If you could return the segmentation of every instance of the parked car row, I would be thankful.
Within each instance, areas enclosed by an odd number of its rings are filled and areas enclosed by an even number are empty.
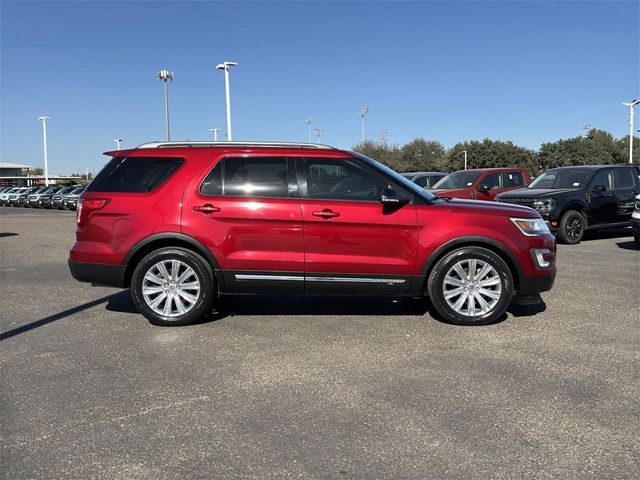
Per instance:
[[[464,198],[482,200],[492,200],[526,206],[537,210],[561,243],[578,244],[587,230],[611,227],[627,227],[631,225],[635,198],[640,192],[640,166],[633,164],[558,167],[548,170],[531,182],[528,171],[522,168],[493,168],[464,170],[450,173],[429,188],[432,193],[444,198]],[[434,172],[414,172],[406,175],[412,180]]]
[[[42,208],[69,209],[76,210],[79,195],[84,190],[85,186],[81,185],[75,185],[67,186],[55,185],[53,186],[13,187],[5,187],[0,189],[0,206]]]

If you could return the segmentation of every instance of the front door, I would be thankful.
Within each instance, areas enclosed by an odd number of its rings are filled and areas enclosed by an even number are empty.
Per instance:
[[[419,233],[415,206],[411,203],[395,209],[384,208],[380,201],[383,188],[389,187],[389,181],[356,159],[297,158],[301,208],[304,225],[306,291],[310,293],[336,293],[355,294],[378,293],[407,293],[415,266]]]
[[[184,233],[198,240],[208,248],[219,263],[224,281],[224,291],[231,292],[274,293],[281,292],[300,293],[304,291],[304,243],[301,211],[299,201],[295,196],[295,174],[289,166],[290,161],[286,157],[253,155],[249,156],[227,156],[216,163],[214,168],[198,176],[188,187],[184,194],[182,224]]]

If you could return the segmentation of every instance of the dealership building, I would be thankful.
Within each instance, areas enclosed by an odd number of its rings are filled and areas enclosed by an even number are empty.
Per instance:
[[[33,170],[33,167],[26,165],[0,162],[0,186],[20,186],[45,185],[45,175],[28,175],[29,170]],[[49,175],[49,184],[62,184],[70,182],[76,183],[81,180],[81,177],[67,176]]]

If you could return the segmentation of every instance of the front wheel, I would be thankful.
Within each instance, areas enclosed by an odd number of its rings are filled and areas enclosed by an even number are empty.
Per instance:
[[[479,247],[463,247],[448,253],[436,263],[428,279],[427,287],[429,296],[436,311],[448,322],[459,325],[486,325],[494,322],[503,315],[513,296],[513,279],[510,269],[502,258],[491,250]]]
[[[571,245],[578,244],[582,239],[584,235],[586,227],[586,219],[580,212],[573,210],[569,210],[562,216],[558,232],[558,239],[563,243]]]
[[[163,326],[180,326],[192,323],[203,317],[211,310],[216,294],[214,277],[206,261],[199,255],[189,250],[177,248],[163,248],[146,255],[135,268],[131,282],[131,295],[136,308],[153,324]]]

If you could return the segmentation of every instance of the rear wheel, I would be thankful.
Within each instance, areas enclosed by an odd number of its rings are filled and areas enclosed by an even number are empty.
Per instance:
[[[577,244],[581,241],[584,235],[587,224],[585,217],[580,212],[573,210],[568,210],[563,216],[561,220],[558,232],[558,239],[563,243],[572,245]]]
[[[463,247],[447,254],[437,262],[429,276],[427,287],[429,296],[436,311],[448,322],[460,325],[484,325],[492,323],[503,315],[513,296],[513,280],[509,268],[501,257],[490,250],[479,247]]]
[[[192,323],[206,315],[211,309],[216,296],[215,281],[211,270],[205,260],[199,255],[189,250],[177,248],[163,248],[146,255],[135,268],[131,282],[131,292],[133,301],[137,309],[153,324],[164,326],[180,326]]]

